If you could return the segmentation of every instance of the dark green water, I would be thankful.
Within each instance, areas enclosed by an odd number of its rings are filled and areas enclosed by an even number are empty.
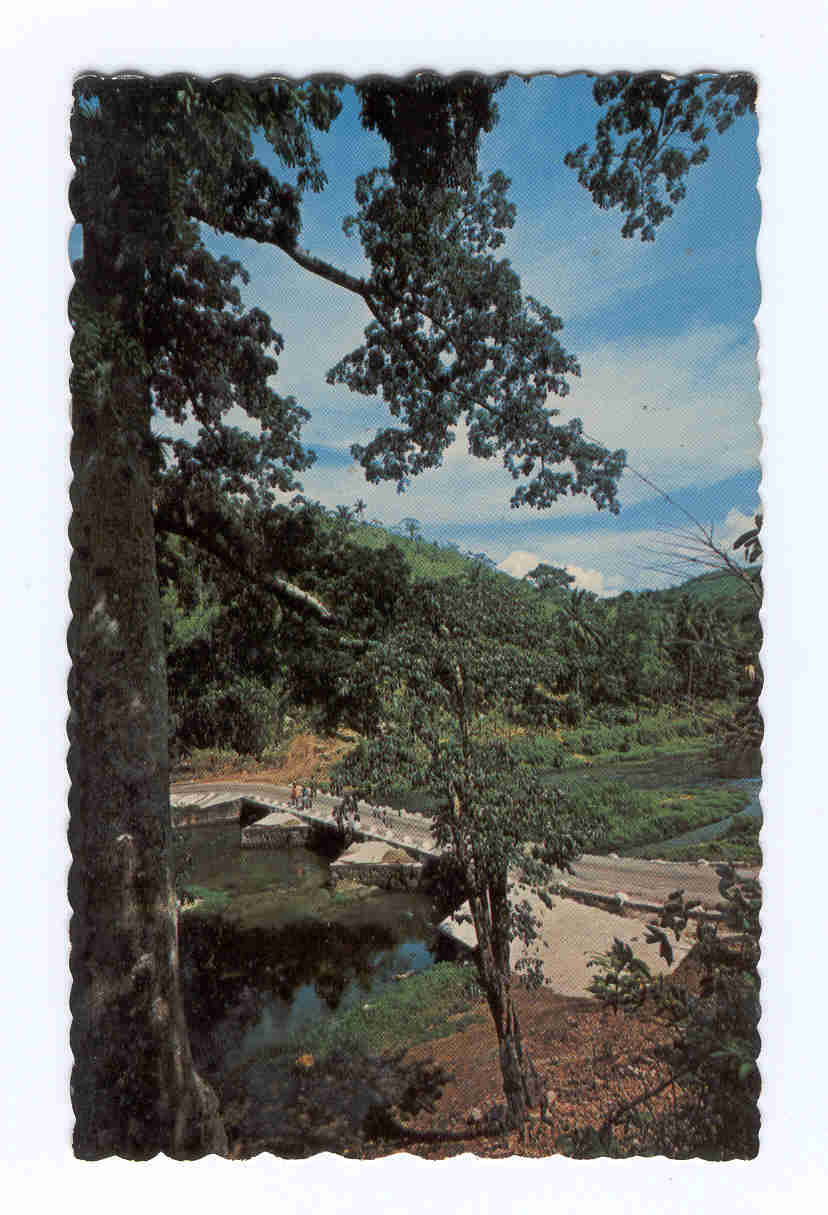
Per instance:
[[[426,896],[400,893],[334,894],[326,887],[329,859],[301,847],[276,851],[240,849],[238,824],[216,824],[181,831],[181,848],[191,856],[184,884],[203,896],[202,904],[180,915],[182,985],[196,1066],[213,1079],[244,1062],[262,1048],[301,1037],[302,1027],[372,997],[398,973],[428,968],[446,950],[435,934],[439,916]]]

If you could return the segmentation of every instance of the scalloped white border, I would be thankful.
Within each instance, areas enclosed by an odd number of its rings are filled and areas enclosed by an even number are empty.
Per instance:
[[[825,838],[823,744],[825,654],[821,535],[826,417],[822,371],[825,171],[821,84],[826,49],[824,4],[701,0],[686,6],[594,0],[564,8],[545,1],[419,0],[408,12],[378,13],[368,0],[290,8],[244,0],[212,10],[194,0],[84,6],[76,0],[42,0],[33,8],[0,18],[4,92],[4,488],[3,568],[7,602],[4,631],[3,898],[4,951],[0,1186],[9,1209],[53,1202],[59,1210],[219,1209],[263,1197],[287,1211],[544,1211],[554,1208],[662,1210],[811,1210],[826,1174],[826,1055],[821,1045],[826,989],[820,945]],[[66,297],[71,280],[67,262],[67,121],[71,77],[82,69],[118,70],[135,66],[144,70],[257,71],[403,71],[418,67],[541,70],[746,67],[759,75],[763,218],[759,252],[764,296],[759,318],[766,523],[766,779],[762,1144],[758,1161],[729,1165],[669,1162],[474,1161],[468,1157],[438,1165],[400,1156],[364,1165],[328,1156],[297,1164],[262,1158],[241,1166],[220,1161],[80,1164],[71,1157],[66,946],[65,737],[68,434]]]

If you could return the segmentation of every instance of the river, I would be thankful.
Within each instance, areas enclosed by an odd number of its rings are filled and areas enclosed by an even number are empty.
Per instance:
[[[186,829],[180,833],[179,851],[190,855],[184,884],[203,900],[193,908],[183,910],[180,917],[180,948],[183,993],[196,1064],[207,1078],[217,1079],[266,1047],[301,1038],[301,1028],[360,1002],[368,1002],[399,973],[427,969],[437,957],[447,956],[447,945],[435,930],[440,918],[426,895],[390,892],[336,894],[327,885],[329,858],[301,847],[276,851],[240,849],[238,824],[217,824]]]

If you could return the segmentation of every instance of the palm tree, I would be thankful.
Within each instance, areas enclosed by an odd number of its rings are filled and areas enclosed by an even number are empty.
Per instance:
[[[607,639],[596,626],[594,619],[590,620],[590,612],[595,596],[585,590],[575,590],[571,595],[566,605],[566,619],[564,623],[565,639],[574,647],[575,657],[575,691],[580,695],[586,651],[592,646],[602,647]]]

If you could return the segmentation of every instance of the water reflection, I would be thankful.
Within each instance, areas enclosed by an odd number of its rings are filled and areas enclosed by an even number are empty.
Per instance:
[[[402,893],[333,892],[326,886],[329,860],[301,847],[282,851],[241,851],[237,825],[221,824],[183,832],[183,846],[190,859],[184,883],[202,903],[181,915],[180,942],[183,992],[193,1051],[199,1068],[210,1077],[230,1070],[261,1049],[301,1033],[301,1028],[360,1002],[367,1002],[398,973],[426,969],[436,960],[436,914],[427,896]],[[217,893],[227,896],[217,911],[211,901]]]

